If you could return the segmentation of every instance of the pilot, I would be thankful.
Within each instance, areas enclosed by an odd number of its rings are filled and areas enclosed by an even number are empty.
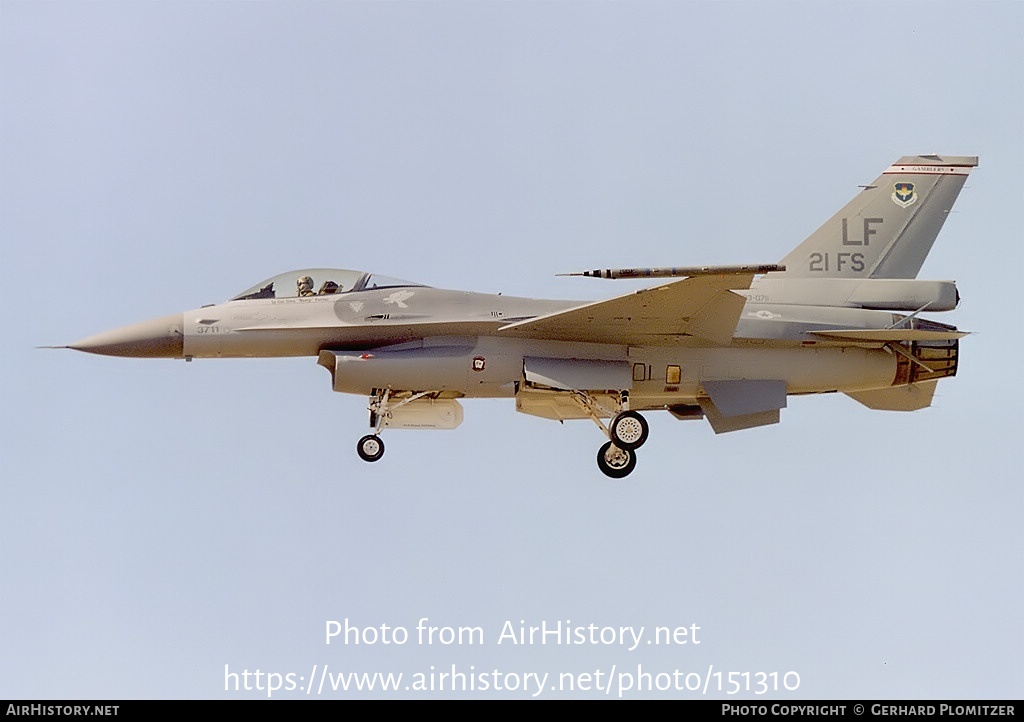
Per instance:
[[[297,290],[298,296],[304,297],[313,296],[315,295],[313,288],[313,279],[308,276],[302,276],[297,281]]]
[[[328,280],[324,282],[318,292],[318,295],[327,295],[339,293],[341,289],[336,282]]]

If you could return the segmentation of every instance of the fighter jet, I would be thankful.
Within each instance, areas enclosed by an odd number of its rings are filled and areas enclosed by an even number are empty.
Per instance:
[[[960,299],[954,282],[915,279],[977,157],[925,155],[900,158],[776,265],[591,270],[568,274],[599,278],[652,278],[653,286],[597,302],[545,300],[440,289],[363,271],[321,268],[285,272],[256,284],[227,301],[98,334],[69,345],[71,349],[114,356],[182,359],[311,356],[329,372],[334,391],[367,396],[371,432],[357,441],[357,455],[371,463],[384,455],[384,428],[453,429],[463,421],[463,398],[513,399],[517,411],[553,420],[592,419],[606,439],[597,452],[597,466],[607,477],[623,478],[633,471],[650,429],[641,411],[666,411],[679,420],[707,419],[716,434],[777,423],[788,396],[841,392],[871,409],[906,411],[929,407],[939,378],[956,375],[961,331],[918,314],[954,310]]]

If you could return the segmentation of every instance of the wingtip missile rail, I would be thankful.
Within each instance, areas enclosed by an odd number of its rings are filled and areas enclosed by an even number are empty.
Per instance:
[[[752,273],[759,274],[786,271],[785,265],[779,264],[762,264],[758,265],[735,265],[684,267],[639,268],[605,269],[598,269],[571,273],[555,274],[561,276],[578,276],[608,279],[630,279],[684,277]]]

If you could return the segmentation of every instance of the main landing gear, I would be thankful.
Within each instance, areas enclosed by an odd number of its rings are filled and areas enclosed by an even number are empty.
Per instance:
[[[633,450],[641,447],[647,440],[649,433],[649,427],[644,417],[634,411],[624,410],[615,416],[609,426],[608,432],[611,439],[617,447]]]
[[[597,463],[599,468],[605,475],[616,479],[623,478],[632,472],[636,465],[637,458],[634,450],[621,449],[609,441],[600,447],[597,456]]]
[[[573,391],[573,398],[587,414],[602,430],[610,440],[599,448],[597,456],[597,466],[606,476],[617,479],[623,478],[633,471],[637,462],[636,452],[647,440],[649,433],[649,426],[643,416],[636,412],[628,409],[628,392],[622,392],[617,405],[619,410],[606,408],[593,395],[583,392]],[[611,416],[611,421],[607,426],[602,419]]]

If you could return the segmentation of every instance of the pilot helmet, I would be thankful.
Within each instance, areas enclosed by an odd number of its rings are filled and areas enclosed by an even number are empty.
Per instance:
[[[312,290],[313,283],[313,279],[308,276],[303,276],[297,279],[297,287],[301,290],[303,286],[305,286]]]

